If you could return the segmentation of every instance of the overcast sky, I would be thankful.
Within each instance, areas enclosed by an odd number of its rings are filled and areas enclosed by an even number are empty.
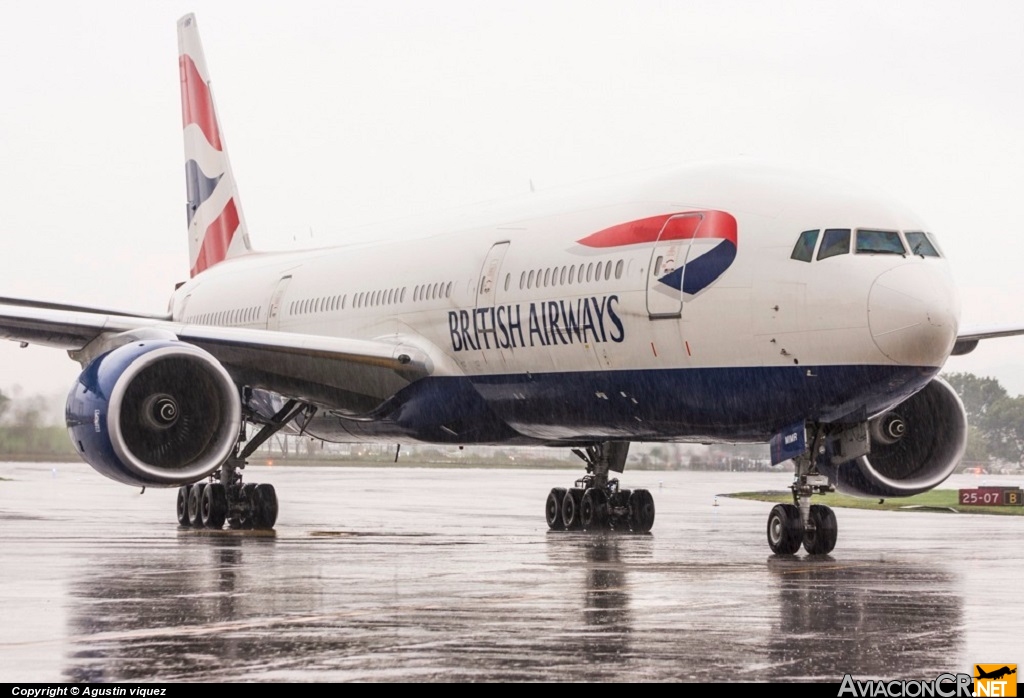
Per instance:
[[[0,78],[0,234],[4,239],[0,294],[162,312],[174,283],[188,277],[183,164],[175,21],[189,10],[197,14],[220,115],[254,245],[262,249],[342,243],[365,236],[359,225],[525,193],[597,177],[698,160],[741,156],[822,169],[878,185],[927,220],[953,265],[963,296],[962,324],[1024,321],[1024,229],[1019,208],[1024,191],[1024,2],[523,2],[218,2],[42,2],[5,5]],[[61,352],[0,343],[0,390],[20,384],[26,392],[67,390],[79,369]],[[969,357],[951,359],[946,368],[996,376],[1014,393],[1024,393],[1024,339],[991,340]]]

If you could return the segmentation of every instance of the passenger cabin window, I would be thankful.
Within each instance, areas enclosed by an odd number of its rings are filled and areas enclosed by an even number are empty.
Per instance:
[[[893,254],[906,255],[906,250],[898,232],[892,231],[871,230],[857,229],[856,250],[857,254]]]
[[[924,257],[939,257],[941,256],[929,236],[922,232],[906,232],[906,238],[912,254]]]
[[[825,229],[822,243],[817,256],[818,261],[834,256],[849,253],[850,249],[850,245],[851,229]]]
[[[801,233],[795,246],[791,256],[792,259],[805,262],[811,262],[813,258],[813,253],[819,234],[819,230],[809,230]]]

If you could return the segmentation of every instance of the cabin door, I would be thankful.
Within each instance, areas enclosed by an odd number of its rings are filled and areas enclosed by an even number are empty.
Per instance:
[[[477,293],[477,308],[492,306],[496,303],[497,292],[500,281],[500,270],[503,259],[509,247],[509,241],[503,241],[494,244],[488,253],[481,270]]]
[[[489,251],[482,265],[477,287],[477,311],[480,315],[475,315],[473,322],[476,339],[479,344],[479,359],[474,366],[479,369],[496,361],[503,363],[507,360],[507,336],[499,339],[497,306],[499,297],[507,291],[500,273],[503,260],[509,247],[509,241],[501,241],[494,244]]]
[[[286,275],[279,280],[271,296],[267,310],[267,330],[278,330],[280,325],[280,320],[282,312],[282,300],[285,292],[292,278],[292,275]]]
[[[683,279],[690,246],[703,219],[703,215],[699,213],[687,213],[671,217],[664,224],[653,247],[647,277],[647,291],[646,300],[650,319],[681,317],[683,302]]]

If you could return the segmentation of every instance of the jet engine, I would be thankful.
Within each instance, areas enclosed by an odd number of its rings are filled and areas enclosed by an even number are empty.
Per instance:
[[[868,454],[840,464],[819,463],[818,468],[842,493],[874,497],[911,496],[934,488],[947,478],[959,463],[966,447],[967,429],[966,413],[958,395],[943,379],[935,378],[923,389],[893,409],[868,421],[870,450]]]
[[[192,345],[168,338],[128,343],[93,359],[85,368],[70,391],[66,407],[66,420],[70,437],[83,459],[99,472],[122,483],[139,486],[176,486],[192,483],[209,475],[226,461],[236,442],[241,426],[241,406],[237,388],[223,366],[210,353]]]

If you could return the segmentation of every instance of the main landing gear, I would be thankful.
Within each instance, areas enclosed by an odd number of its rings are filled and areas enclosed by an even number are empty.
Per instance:
[[[545,505],[545,515],[550,530],[575,530],[600,531],[612,529],[648,533],[654,524],[655,510],[653,498],[647,489],[621,490],[617,479],[608,480],[608,470],[622,473],[630,442],[605,442],[586,447],[585,451],[578,449],[572,451],[586,463],[587,474],[575,482],[574,488],[552,488]]]
[[[233,455],[216,471],[211,475],[208,482],[200,482],[180,487],[177,494],[177,519],[180,526],[195,528],[221,529],[226,521],[232,529],[272,529],[276,522],[279,508],[275,488],[269,484],[242,483],[242,474],[247,458],[261,445],[307,407],[291,399],[270,421],[262,420],[263,428],[243,447],[245,428],[243,424]]]
[[[808,554],[815,555],[829,554],[836,545],[838,533],[836,516],[829,506],[811,504],[812,495],[835,491],[828,478],[818,473],[813,455],[817,453],[818,435],[809,451],[794,459],[796,474],[792,486],[793,504],[778,504],[770,512],[767,524],[767,539],[772,552],[778,555],[791,555],[796,553],[802,544]]]
[[[201,482],[180,487],[177,496],[177,522],[184,527],[221,529],[226,521],[232,529],[273,529],[278,515],[278,503],[275,488],[269,484],[242,483],[241,470],[246,462],[233,456],[212,475],[210,482]]]

